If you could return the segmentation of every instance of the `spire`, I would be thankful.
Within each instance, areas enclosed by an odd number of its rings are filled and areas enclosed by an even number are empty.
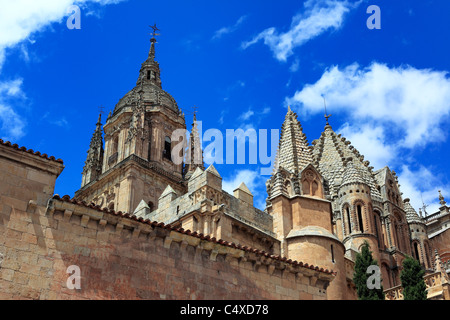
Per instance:
[[[155,59],[155,43],[157,42],[155,36],[158,36],[160,34],[156,32],[160,30],[155,25],[149,27],[153,29],[152,35],[151,33],[152,37],[150,40],[151,44],[148,56],[146,60],[142,63],[137,85],[143,85],[152,84],[156,85],[161,88],[162,88],[160,77],[160,73],[159,64]]]
[[[88,153],[82,175],[82,187],[90,182],[94,180],[101,174],[103,159],[103,143],[101,121],[101,112],[100,112],[94,133],[91,139],[89,150],[86,152]]]
[[[192,127],[189,140],[189,145],[188,143],[189,148],[187,152],[186,159],[185,175],[186,179],[189,179],[193,172],[198,168],[205,170],[203,158],[203,150],[202,150],[200,137],[198,129],[198,123],[196,117],[196,112],[194,111]]]
[[[288,105],[288,111],[285,117],[285,120],[282,126],[278,151],[274,168],[274,173],[281,167],[293,173],[306,167],[313,160],[312,155],[306,136],[302,131],[301,125],[297,118],[297,114],[293,112]]]
[[[149,59],[151,59],[151,61],[155,61],[155,43],[157,42],[155,36],[161,35],[155,32],[160,31],[156,26],[156,23],[152,26],[149,27],[153,29],[152,36],[151,40],[150,38],[151,46],[149,53]]]

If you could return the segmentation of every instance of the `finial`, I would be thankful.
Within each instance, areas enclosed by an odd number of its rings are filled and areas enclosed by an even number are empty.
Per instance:
[[[444,198],[441,193],[441,190],[438,190],[439,194],[440,205],[441,204],[443,206],[446,204],[446,200],[445,202]]]
[[[156,40],[155,36],[161,35],[155,32],[159,31],[161,30],[157,28],[156,23],[152,26],[148,26],[153,29],[153,31],[151,35],[152,35],[152,37],[150,41],[152,42],[156,42]]]
[[[324,102],[324,106],[325,114],[324,116],[326,120],[326,124],[328,127],[329,123],[328,120],[331,116],[331,114],[327,114],[326,105],[326,101],[324,95],[322,95]]]
[[[105,108],[101,105],[98,107],[99,111],[99,116],[97,124],[101,124],[101,116],[104,112],[103,108],[104,109]]]
[[[423,206],[422,207],[423,211],[425,215],[426,218],[428,214],[428,212],[427,214],[426,208],[429,206],[425,204],[423,200],[422,193],[421,194],[421,198]]]

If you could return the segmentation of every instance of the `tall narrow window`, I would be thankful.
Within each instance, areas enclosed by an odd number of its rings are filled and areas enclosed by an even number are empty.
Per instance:
[[[414,242],[414,249],[415,255],[417,260],[420,261],[419,250],[418,251],[418,246],[417,242]]]
[[[112,154],[116,153],[118,150],[118,138],[119,140],[118,136],[116,136],[113,141],[112,152]]]
[[[163,157],[169,160],[171,160],[171,139],[169,137],[165,137],[165,140],[163,153]]]
[[[362,213],[362,209],[360,205],[357,205],[357,211],[359,226],[360,231],[363,232],[364,230],[363,226]]]
[[[150,79],[151,72],[149,69],[147,72],[147,79]]]
[[[379,248],[381,248],[381,240],[378,228],[378,218],[377,214],[375,214],[373,215],[374,219],[374,224],[375,234],[377,238]]]
[[[334,263],[335,262],[334,255],[334,249],[332,244],[331,246],[331,252],[332,262]]]
[[[350,234],[352,232],[351,225],[350,212],[349,207],[346,207],[347,220],[348,226],[348,233]]]

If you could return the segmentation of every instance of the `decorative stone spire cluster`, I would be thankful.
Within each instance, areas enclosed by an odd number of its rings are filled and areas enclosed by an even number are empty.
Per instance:
[[[359,176],[358,179],[370,187],[371,196],[376,198],[381,199],[381,195],[376,186],[376,180],[369,161],[365,160],[363,155],[353,146],[349,140],[334,132],[331,126],[328,122],[325,127],[324,131],[319,139],[313,141],[313,163],[324,177],[329,183],[330,190],[335,193],[343,182],[344,177],[344,173],[347,169],[348,159],[352,159],[352,166],[356,169],[351,169],[353,180],[356,176],[354,171],[357,171]],[[350,174],[347,174],[348,179],[350,179]]]
[[[89,150],[87,152],[87,159],[86,159],[82,174],[82,187],[87,184],[96,179],[100,175],[102,171],[103,157],[104,152],[103,147],[103,143],[101,121],[101,112],[99,116],[94,133],[91,139]]]

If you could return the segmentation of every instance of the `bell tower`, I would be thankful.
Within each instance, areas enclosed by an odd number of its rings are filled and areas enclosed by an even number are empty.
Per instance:
[[[185,193],[186,187],[183,177],[183,163],[179,161],[174,161],[172,152],[177,144],[185,141],[172,141],[172,134],[177,130],[186,130],[184,115],[171,95],[162,89],[159,64],[156,60],[155,45],[158,28],[154,25],[148,56],[141,66],[135,87],[119,100],[114,109],[109,115],[103,127],[104,135],[104,150],[102,154],[101,170],[97,170],[97,175],[90,175],[90,180],[84,179],[82,186],[75,194],[75,198],[115,210],[132,213],[142,201],[152,210],[156,209],[159,198],[168,185],[179,195]]]

